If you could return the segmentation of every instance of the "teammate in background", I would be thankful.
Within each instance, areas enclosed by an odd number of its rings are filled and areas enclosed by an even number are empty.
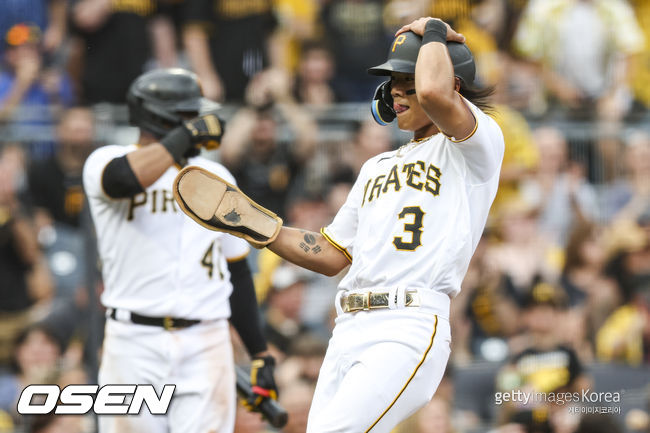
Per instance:
[[[350,269],[340,283],[335,302],[337,313],[336,323],[319,376],[309,416],[307,433],[345,432],[386,432],[431,400],[444,373],[450,352],[449,299],[458,294],[471,257],[484,229],[488,212],[497,190],[504,149],[503,135],[495,121],[486,115],[488,91],[474,86],[474,60],[462,37],[441,20],[423,17],[401,28],[390,47],[387,62],[368,71],[391,78],[379,86],[372,106],[376,121],[385,124],[396,118],[400,129],[414,132],[414,138],[397,150],[383,153],[366,161],[346,201],[331,224],[317,233],[283,226],[281,220],[243,195],[237,188],[200,167],[187,167],[177,176],[174,186],[175,198],[183,210],[202,226],[239,235],[258,247],[265,246],[287,260],[323,274],[336,275],[351,263]]]
[[[229,317],[253,358],[254,391],[261,396],[275,398],[277,393],[273,377],[274,361],[269,355],[261,330],[252,278],[245,258],[249,251],[248,243],[230,235],[202,230],[178,211],[171,193],[172,182],[179,168],[187,162],[212,170],[234,182],[230,173],[221,165],[197,156],[201,147],[217,146],[222,134],[223,122],[213,113],[198,115],[209,107],[194,73],[180,69],[164,69],[144,73],[133,82],[127,96],[131,123],[141,128],[138,143],[130,146],[109,145],[98,149],[90,155],[84,166],[83,181],[96,229],[105,285],[102,302],[108,309],[99,384],[153,384],[159,393],[163,384],[176,384],[175,392],[167,417],[153,416],[145,409],[139,416],[99,417],[100,433],[143,432],[229,433],[233,431],[236,405],[234,369],[228,322]]]

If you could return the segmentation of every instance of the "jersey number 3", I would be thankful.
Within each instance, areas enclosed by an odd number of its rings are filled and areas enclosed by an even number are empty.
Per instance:
[[[421,246],[421,240],[424,211],[418,206],[411,206],[409,207],[404,207],[398,215],[399,219],[403,219],[408,215],[413,215],[413,223],[404,223],[404,231],[411,233],[410,241],[405,241],[403,237],[393,237],[393,243],[398,250],[410,251],[414,251],[417,247]]]

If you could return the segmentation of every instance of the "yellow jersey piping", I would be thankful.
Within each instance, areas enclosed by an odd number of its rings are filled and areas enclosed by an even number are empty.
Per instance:
[[[240,261],[246,258],[249,254],[250,250],[245,253],[241,255],[230,258],[226,258],[226,260],[228,263],[232,263]]]
[[[342,252],[349,261],[352,262],[352,257],[347,250],[335,241],[325,232],[324,228],[321,228],[320,232],[330,244],[331,244],[337,249]]]
[[[366,433],[370,432],[371,429],[375,427],[375,426],[391,408],[402,394],[413,378],[421,366],[424,362],[433,344],[437,331],[438,317],[439,316],[435,315],[435,321],[434,328],[429,345],[425,351],[422,358],[405,384],[391,403],[374,422],[365,432]]]

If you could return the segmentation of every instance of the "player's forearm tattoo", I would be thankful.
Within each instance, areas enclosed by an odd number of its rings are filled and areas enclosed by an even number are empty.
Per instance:
[[[317,239],[316,235],[312,232],[302,231],[301,229],[301,234],[303,234],[303,240],[299,242],[299,247],[306,253],[310,253],[317,254],[322,251],[322,247],[317,243]]]

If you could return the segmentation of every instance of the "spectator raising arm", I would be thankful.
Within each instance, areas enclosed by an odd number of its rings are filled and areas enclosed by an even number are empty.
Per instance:
[[[298,105],[290,92],[289,78],[282,70],[267,70],[254,77],[247,90],[247,98],[248,106],[238,111],[231,121],[227,130],[220,150],[222,160],[228,167],[236,167],[240,165],[250,147],[246,144],[251,140],[257,122],[257,115],[255,111],[272,105],[278,109],[294,136],[292,148],[292,153],[298,161],[307,161],[315,149],[318,126],[313,118]]]
[[[67,12],[68,8],[66,0],[51,0],[49,7],[49,24],[43,36],[43,48],[48,52],[54,52],[60,47],[66,35],[67,29]]]
[[[41,59],[37,52],[33,51],[26,51],[16,47],[11,53],[7,53],[7,57],[11,57],[10,62],[15,65],[15,78],[9,85],[9,87],[4,96],[0,93],[0,121],[5,121],[9,119],[20,104],[21,104],[29,90],[38,78],[41,71]]]
[[[76,5],[75,6],[73,12],[73,23],[79,28],[85,31],[92,32],[100,28],[104,22],[108,19],[112,12],[110,0],[83,0]]]
[[[220,77],[211,60],[211,56],[208,35],[203,26],[199,24],[190,24],[185,27],[182,37],[186,52],[193,69],[200,78],[205,96],[210,99],[218,101],[222,101],[225,97],[223,85]]]

